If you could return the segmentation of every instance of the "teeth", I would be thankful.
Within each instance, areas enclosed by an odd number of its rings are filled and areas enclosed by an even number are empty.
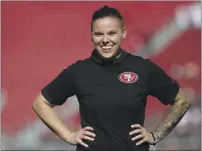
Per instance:
[[[102,49],[111,49],[113,47],[111,46],[106,46],[102,47]]]

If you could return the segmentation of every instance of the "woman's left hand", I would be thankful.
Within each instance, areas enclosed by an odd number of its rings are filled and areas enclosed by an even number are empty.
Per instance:
[[[137,142],[136,145],[140,145],[146,142],[150,144],[154,144],[154,140],[152,134],[145,129],[145,128],[138,124],[135,124],[131,125],[131,128],[135,130],[133,130],[129,133],[132,137],[132,141],[141,140]]]

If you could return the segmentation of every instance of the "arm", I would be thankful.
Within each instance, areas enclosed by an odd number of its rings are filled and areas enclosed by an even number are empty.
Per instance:
[[[140,145],[145,142],[147,142],[150,144],[154,144],[160,141],[166,137],[175,127],[183,117],[184,115],[190,107],[190,105],[187,100],[184,93],[180,88],[179,91],[175,99],[175,103],[171,106],[167,115],[164,119],[163,121],[156,129],[153,133],[155,137],[153,139],[152,133],[151,133],[145,129],[145,128],[138,124],[131,125],[131,128],[135,128],[135,130],[133,130],[128,134],[132,135],[136,134],[136,136],[132,138],[133,141],[137,140],[141,138],[141,140],[136,143],[136,145]],[[155,141],[154,143],[154,139],[155,138]]]
[[[68,130],[64,123],[62,121],[57,115],[53,109],[53,107],[55,107],[56,106],[51,104],[41,95],[43,94],[39,94],[35,100],[32,107],[34,111],[38,116],[44,123],[48,128],[49,128],[58,136],[63,140],[68,143],[67,138],[71,133],[70,130]]]
[[[165,105],[169,104],[173,104],[172,105],[169,110],[162,123],[158,126],[157,127],[154,132],[150,133],[145,128],[138,124],[131,125],[131,127],[136,129],[131,132],[130,135],[136,134],[141,133],[131,139],[136,140],[140,138],[142,138],[143,139],[135,144],[139,145],[147,141],[150,144],[154,144],[160,141],[166,137],[175,127],[180,121],[183,117],[184,115],[190,107],[191,106],[186,97],[182,89],[178,88],[180,87],[178,83],[167,75],[161,68],[151,61],[147,59],[148,74],[148,95],[155,97]],[[155,143],[154,141],[155,138]]]
[[[92,131],[93,129],[93,128],[88,126],[76,132],[71,132],[65,125],[52,108],[56,106],[51,104],[42,96],[44,95],[40,94],[39,95],[34,102],[32,107],[34,111],[47,127],[51,130],[59,137],[66,142],[74,145],[79,144],[85,147],[89,147],[88,146],[87,144],[83,142],[83,139],[94,141],[95,134],[92,132],[90,132],[90,130]]]
[[[182,89],[179,89],[179,91],[175,99],[175,103],[171,106],[167,115],[164,119],[162,123],[157,127],[153,133],[156,141],[158,142],[165,138],[175,127],[183,117],[184,115],[190,107],[191,106],[186,97]]]

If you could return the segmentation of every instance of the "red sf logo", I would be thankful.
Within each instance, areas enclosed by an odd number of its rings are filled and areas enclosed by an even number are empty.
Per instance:
[[[125,73],[121,73],[118,78],[119,78],[120,81],[126,83],[133,83],[137,81],[139,77],[138,76],[136,73],[130,72],[123,72]]]

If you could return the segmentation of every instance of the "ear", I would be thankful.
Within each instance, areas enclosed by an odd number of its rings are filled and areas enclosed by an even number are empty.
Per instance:
[[[123,30],[122,40],[125,40],[126,39],[127,31],[126,27],[124,25]]]
[[[93,34],[91,30],[91,36],[90,34],[91,38],[92,43],[93,41]]]

